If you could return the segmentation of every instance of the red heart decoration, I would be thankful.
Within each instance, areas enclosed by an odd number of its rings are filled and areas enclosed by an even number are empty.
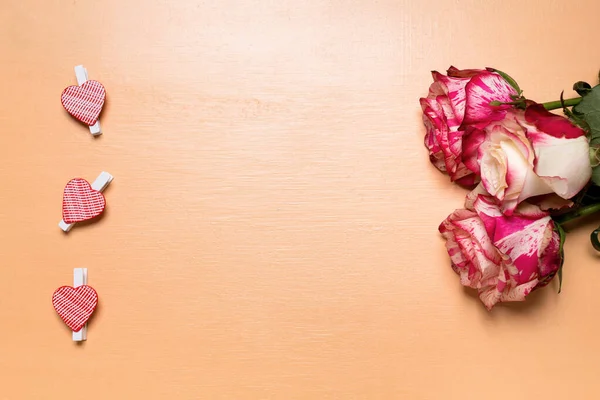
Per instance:
[[[99,215],[104,211],[105,205],[105,199],[102,193],[92,188],[90,184],[86,180],[79,178],[75,178],[68,182],[64,190],[62,210],[63,218],[64,222],[69,224],[83,221],[91,219]]]
[[[95,290],[91,286],[83,285],[76,288],[68,286],[63,286],[59,288],[53,293],[52,300],[53,305],[58,314],[71,330],[77,332],[82,329],[96,308],[98,301],[98,296]]]
[[[90,126],[96,123],[104,105],[105,97],[105,89],[99,81],[88,80],[80,86],[70,86],[65,89],[61,96],[61,101],[63,106],[67,111],[71,115],[78,120]]]

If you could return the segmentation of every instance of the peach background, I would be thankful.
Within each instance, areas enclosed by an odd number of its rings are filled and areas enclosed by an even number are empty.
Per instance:
[[[586,238],[595,220],[568,236],[563,294],[556,295],[556,284],[531,296],[529,303],[499,307],[490,313],[458,283],[436,230],[439,222],[462,202],[465,193],[428,165],[417,98],[426,94],[432,68],[494,66],[516,77],[528,96],[541,101],[554,100],[576,80],[595,81],[600,64],[597,21],[600,3],[590,0],[571,5],[557,0],[487,2],[472,0],[375,1],[323,0],[120,1],[14,0],[0,6],[1,94],[0,99],[0,322],[0,399],[458,399],[599,398],[600,264]],[[86,266],[101,303],[84,344],[76,345],[52,308],[50,298],[55,287],[72,282],[72,268]],[[94,179],[102,169],[116,176],[106,193],[108,208],[100,222],[78,227],[65,236],[58,228],[63,185],[74,176]],[[109,101],[101,120],[105,134],[97,140],[64,112],[58,99],[63,88],[75,82],[72,66],[81,63],[107,88]]]

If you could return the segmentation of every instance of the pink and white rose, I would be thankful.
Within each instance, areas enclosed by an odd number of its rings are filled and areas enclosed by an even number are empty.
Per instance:
[[[439,230],[446,240],[446,246],[452,262],[452,267],[459,276],[461,283],[465,286],[477,289],[481,300],[488,310],[499,302],[523,301],[530,292],[548,284],[558,271],[561,262],[560,239],[550,215],[536,206],[526,203],[521,203],[511,216],[504,215],[492,197],[478,195],[472,204],[472,208],[456,210],[440,225]]]
[[[591,177],[592,170],[589,158],[589,144],[584,131],[565,118],[551,113],[538,104],[530,104],[525,110],[511,109],[506,112],[503,119],[491,122],[482,128],[470,126],[463,138],[463,162],[472,172],[481,177],[481,186],[501,204],[502,211],[510,215],[521,202],[529,198],[550,194],[554,194],[563,199],[569,199],[576,195],[587,183]]]
[[[436,71],[432,72],[434,82],[430,85],[428,97],[419,99],[423,112],[423,119],[426,129],[425,144],[429,151],[431,161],[440,171],[447,172],[450,176],[452,181],[466,185],[473,185],[477,179],[476,175],[466,167],[462,160],[462,138],[465,126],[483,124],[502,119],[510,106],[489,106],[492,101],[508,102],[512,101],[512,96],[518,93],[498,74],[490,70],[459,70],[450,66],[446,76]]]

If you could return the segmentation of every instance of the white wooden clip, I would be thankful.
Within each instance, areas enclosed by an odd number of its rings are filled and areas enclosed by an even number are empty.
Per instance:
[[[87,285],[87,268],[74,268],[74,276],[73,287],[76,288],[83,285]],[[87,323],[82,328],[82,329],[77,332],[73,331],[72,334],[72,341],[85,341],[87,338]]]
[[[114,178],[110,173],[103,171],[96,179],[91,185],[92,189],[102,192],[110,183]],[[58,225],[64,232],[68,232],[72,228],[75,223],[68,224],[62,220],[61,220]]]
[[[87,69],[82,66],[84,65],[79,65],[74,68],[76,76],[77,81],[80,86],[88,80],[88,74]],[[99,120],[93,125],[89,126],[90,133],[94,136],[98,136],[98,135],[102,134]]]

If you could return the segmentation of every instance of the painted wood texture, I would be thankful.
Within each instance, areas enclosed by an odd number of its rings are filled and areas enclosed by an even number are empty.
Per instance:
[[[459,399],[598,398],[597,360],[600,349],[600,261],[588,244],[587,233],[598,221],[589,221],[568,237],[563,291],[559,296],[554,285],[533,295],[527,304],[499,307],[489,314],[472,294],[462,289],[451,268],[436,226],[463,201],[464,190],[452,185],[428,163],[417,98],[426,94],[432,68],[494,66],[516,77],[528,96],[542,101],[555,100],[577,80],[595,81],[600,63],[597,47],[599,3],[591,0],[572,5],[563,1],[390,0],[174,1],[140,0],[66,1],[5,1],[0,9],[0,180],[0,365],[1,399]],[[71,282],[74,267],[85,267],[101,299],[84,344],[77,346],[51,306],[53,289]],[[93,179],[104,169],[116,177],[106,192],[107,210],[99,223],[78,225],[66,236],[59,228],[63,185],[73,177]],[[61,90],[76,82],[72,67],[80,63],[107,88],[107,102],[101,121],[104,134],[96,140],[61,108]]]

